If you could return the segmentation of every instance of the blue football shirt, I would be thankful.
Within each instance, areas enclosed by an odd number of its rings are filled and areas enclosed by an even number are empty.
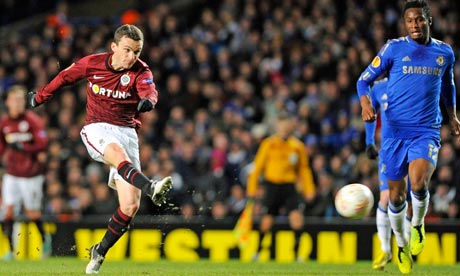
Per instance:
[[[419,45],[408,36],[390,40],[382,47],[377,55],[360,76],[357,82],[357,90],[360,97],[369,93],[371,84],[381,75],[386,73],[388,77],[387,92],[388,99],[386,108],[381,110],[386,118],[386,124],[382,126],[382,137],[407,138],[416,137],[422,132],[433,131],[434,133],[439,132],[442,120],[442,116],[439,104],[441,97],[447,107],[456,105],[455,90],[453,71],[455,59],[452,49],[449,45],[441,41],[431,38],[427,45]]]

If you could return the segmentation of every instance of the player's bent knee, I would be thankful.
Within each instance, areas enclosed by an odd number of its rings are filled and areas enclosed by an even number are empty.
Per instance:
[[[428,189],[426,184],[424,182],[420,182],[420,183],[417,184],[419,185],[413,185],[411,182],[411,191],[415,192],[416,193],[423,193]]]

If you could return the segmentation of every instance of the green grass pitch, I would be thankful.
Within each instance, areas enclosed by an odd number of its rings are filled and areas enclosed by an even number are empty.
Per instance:
[[[173,276],[260,276],[278,275],[282,276],[295,275],[339,275],[343,276],[352,275],[378,275],[383,276],[400,275],[396,264],[389,264],[385,271],[372,271],[370,261],[363,261],[350,265],[319,264],[313,261],[302,263],[295,263],[285,264],[273,262],[257,263],[245,263],[234,260],[220,263],[203,260],[196,262],[176,262],[163,260],[154,262],[142,262],[126,260],[122,261],[106,261],[101,268],[99,275],[134,276],[138,275]],[[36,276],[85,275],[85,269],[87,261],[71,257],[54,257],[45,260],[31,261],[33,260],[0,261],[0,276],[18,275],[25,276]],[[460,269],[459,265],[449,266],[415,265],[412,275],[458,275]]]

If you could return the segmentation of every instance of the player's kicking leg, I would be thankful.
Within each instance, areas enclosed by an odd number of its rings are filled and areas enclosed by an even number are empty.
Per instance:
[[[157,181],[153,181],[149,179],[131,163],[127,161],[123,161],[118,167],[117,170],[118,174],[128,183],[138,188],[150,197],[155,205],[160,206],[166,202],[166,194],[172,187],[172,178],[169,176]]]
[[[130,140],[132,144],[138,142],[137,134],[134,129],[120,128],[115,129],[113,128],[107,129],[103,124],[95,123],[84,126],[80,134],[90,156],[95,160],[112,166],[110,174],[113,176],[115,172],[128,183],[139,189],[150,197],[154,203],[159,206],[164,203],[166,199],[165,195],[172,187],[172,180],[170,176],[158,181],[153,181],[141,172],[139,160],[139,152],[138,148],[128,146],[128,144],[124,145],[124,141]],[[109,180],[110,186],[115,179]],[[102,145],[99,141],[105,141]]]

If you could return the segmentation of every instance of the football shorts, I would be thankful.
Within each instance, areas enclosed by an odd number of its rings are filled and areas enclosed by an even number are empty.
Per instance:
[[[31,177],[18,177],[7,174],[4,174],[3,179],[2,191],[3,203],[4,206],[15,205],[13,206],[23,205],[25,209],[30,210],[42,210],[43,188],[45,177],[42,175]]]
[[[264,197],[262,201],[263,209],[263,213],[275,216],[279,215],[281,209],[284,209],[286,216],[290,212],[294,210],[299,208],[299,196],[297,192],[295,184],[292,183],[278,184],[271,183],[267,181],[264,181],[265,192]]]
[[[406,176],[408,172],[409,163],[416,159],[422,158],[432,163],[436,167],[438,155],[440,147],[440,137],[429,135],[412,138],[386,138],[382,139],[382,144],[380,152],[380,157],[382,160],[381,170],[386,179],[397,180]]]
[[[113,125],[106,123],[93,123],[83,127],[80,133],[83,143],[84,143],[91,158],[98,162],[107,163],[103,157],[106,146],[113,143],[120,145],[126,152],[135,168],[141,170],[139,156],[139,145],[137,133],[134,128]],[[110,168],[108,184],[111,188],[116,189],[115,180],[123,179],[118,173],[118,169],[112,166]]]

